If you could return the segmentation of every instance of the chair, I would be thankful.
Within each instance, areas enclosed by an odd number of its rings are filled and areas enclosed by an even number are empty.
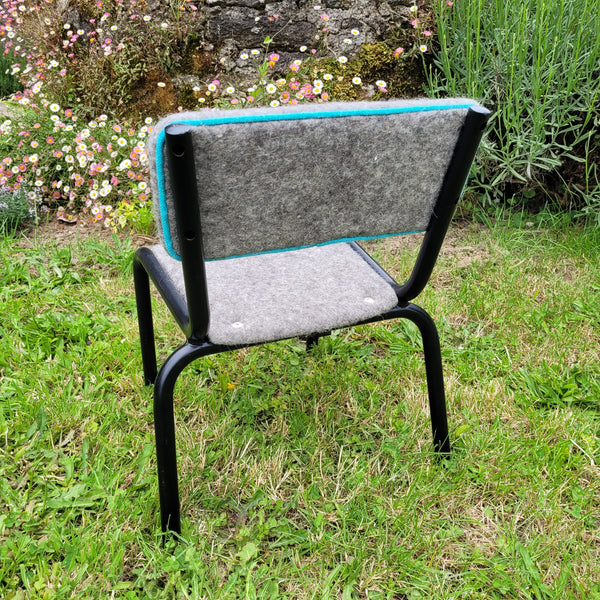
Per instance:
[[[439,337],[429,313],[412,303],[427,283],[470,168],[489,112],[471,99],[328,103],[257,109],[180,113],[160,120],[147,143],[160,244],[138,249],[134,259],[134,277],[145,384],[154,384],[154,416],[162,531],[181,532],[173,406],[174,385],[183,368],[198,357],[293,337],[304,337],[309,348],[334,329],[403,317],[417,324],[423,339],[434,448],[439,455],[450,453]],[[426,232],[409,280],[397,284],[361,247],[357,241],[416,231]],[[149,278],[153,282],[185,336],[185,342],[170,355],[157,373]]]

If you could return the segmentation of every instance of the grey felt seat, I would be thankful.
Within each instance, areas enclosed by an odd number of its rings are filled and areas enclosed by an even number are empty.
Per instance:
[[[145,384],[154,384],[154,421],[162,531],[181,532],[173,400],[176,381],[185,366],[199,357],[293,337],[305,338],[307,351],[337,328],[401,318],[411,320],[422,335],[434,451],[444,455],[450,451],[439,338],[435,324],[425,309],[412,302],[427,284],[488,118],[488,111],[473,100],[460,98],[439,100],[422,99],[405,101],[326,103],[226,111],[203,111],[170,115],[158,123],[148,141],[151,188],[160,244],[138,249],[134,258],[134,279]],[[360,247],[359,241],[416,232],[423,233],[421,247],[407,280],[396,282]],[[157,369],[150,281],[155,285],[186,338]]]
[[[227,345],[247,345],[326,332],[370,319],[393,308],[398,302],[394,288],[370,266],[350,244],[343,243],[208,262],[205,267],[210,313],[207,339],[214,344]],[[155,245],[151,250],[164,271],[165,279],[161,285],[176,289],[181,303],[185,303],[185,289],[181,263],[169,255],[162,245]]]

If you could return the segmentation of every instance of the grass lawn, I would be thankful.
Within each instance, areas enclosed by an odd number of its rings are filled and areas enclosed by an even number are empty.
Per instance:
[[[600,599],[600,230],[547,220],[454,225],[431,282],[419,300],[440,326],[454,455],[441,465],[433,457],[419,335],[408,322],[338,331],[307,355],[301,342],[292,341],[200,360],[184,372],[176,395],[184,537],[161,547],[151,410],[151,388],[143,388],[131,268],[132,242],[90,234],[68,244],[32,230],[0,242],[0,597],[7,599],[52,598],[336,599],[499,598]],[[414,249],[409,239],[389,240],[376,252],[391,272],[401,272]],[[182,338],[163,306],[156,322],[159,353],[163,358]]]

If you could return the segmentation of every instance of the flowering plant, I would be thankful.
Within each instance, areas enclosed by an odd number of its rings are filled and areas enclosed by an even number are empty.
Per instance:
[[[72,110],[63,108],[42,98],[40,104],[26,92],[15,95],[17,104],[12,118],[7,118],[0,126],[0,155],[4,157],[0,163],[0,184],[11,191],[25,190],[32,202],[43,197],[48,205],[61,209],[58,217],[68,221],[71,214],[81,212],[90,220],[101,221],[120,202],[134,195],[142,202],[147,199],[147,156],[145,150],[145,139],[152,127],[150,117],[139,129],[112,123],[105,114],[82,124]]]
[[[13,95],[13,114],[0,125],[0,184],[11,192],[25,192],[32,203],[43,201],[62,220],[103,221],[114,228],[132,226],[138,229],[151,226],[145,138],[151,129],[152,117],[174,111],[175,90],[168,74],[181,61],[190,42],[191,25],[199,10],[192,0],[167,0],[169,8],[160,22],[144,12],[140,0],[71,0],[81,18],[76,26],[67,21],[64,2],[49,0],[36,4],[29,0],[0,0],[0,41],[4,46],[4,59],[12,62],[9,75],[19,78],[25,89]],[[293,60],[284,65],[280,53],[271,50],[275,36],[265,38],[263,47],[242,52],[237,62],[254,64],[255,79],[247,84],[235,79],[223,84],[217,77],[190,88],[185,108],[292,104],[356,98],[376,99],[388,92],[386,81],[369,70],[359,72],[366,63],[349,61],[343,48],[334,53],[327,44],[331,17],[317,6],[317,27],[312,46],[301,46]],[[344,47],[356,47],[361,31],[352,28],[344,42]],[[394,60],[391,48],[383,45],[386,64]],[[270,22],[279,19],[279,14],[266,17]]]
[[[394,51],[394,57],[397,58],[401,56],[412,56],[420,54],[426,54],[431,52],[430,41],[433,37],[435,28],[435,16],[430,12],[420,8],[415,0],[413,2],[409,9],[411,14],[410,27],[409,31],[404,36],[407,44],[398,46]],[[454,1],[450,0],[444,0],[447,6],[452,7]]]
[[[1,0],[0,5],[0,38],[4,46],[4,55],[16,57],[12,72],[20,77],[24,87],[43,86],[48,97],[65,106],[77,105],[81,116],[89,120],[100,112],[121,118],[144,115],[161,102],[161,95],[149,93],[147,83],[167,80],[166,73],[174,69],[183,58],[192,39],[193,25],[198,13],[198,7],[189,0],[167,0],[170,9],[161,21],[143,11],[144,3],[137,0],[72,0],[79,16],[77,26],[70,22],[69,5],[59,0],[47,0],[37,3],[27,0]],[[26,60],[26,66],[19,65],[16,58]]]

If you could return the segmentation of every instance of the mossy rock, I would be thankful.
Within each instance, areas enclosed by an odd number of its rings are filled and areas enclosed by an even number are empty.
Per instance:
[[[357,58],[353,63],[359,70],[363,77],[375,77],[380,78],[379,75],[382,72],[389,71],[394,65],[395,60],[393,56],[393,50],[386,44],[382,42],[373,44],[363,44],[362,48]]]
[[[394,49],[384,42],[373,44],[364,44],[356,60],[352,61],[351,68],[359,74],[365,82],[373,82],[377,80],[384,80],[387,85],[387,96],[396,98],[417,97],[424,95],[423,86],[426,80],[424,58],[420,55],[402,55],[394,58]]]

